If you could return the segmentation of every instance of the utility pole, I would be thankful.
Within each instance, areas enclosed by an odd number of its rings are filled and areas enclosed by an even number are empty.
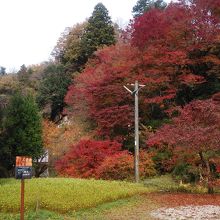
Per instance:
[[[134,86],[134,91],[132,91],[125,86],[123,87],[130,93],[135,97],[135,157],[134,164],[135,178],[135,182],[138,183],[140,179],[139,174],[139,117],[138,100],[138,93],[141,88],[145,86],[146,85],[139,85],[138,81],[135,81],[135,84],[131,84],[129,85]]]

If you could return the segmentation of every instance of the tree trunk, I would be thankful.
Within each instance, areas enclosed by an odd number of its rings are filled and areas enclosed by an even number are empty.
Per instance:
[[[41,163],[37,163],[35,167],[35,177],[38,178],[39,178],[42,173],[45,173],[43,172],[47,170],[46,169],[49,167],[47,166],[49,165]]]
[[[214,193],[214,189],[212,185],[212,175],[210,167],[209,161],[204,158],[203,153],[204,152],[201,152],[199,153],[202,163],[205,165],[207,174],[206,177],[206,181],[208,192],[209,194],[213,194]]]
[[[209,162],[207,161],[206,160],[207,175],[207,180],[208,192],[209,194],[213,194],[214,193],[214,189],[212,185],[212,179],[213,181],[212,176],[212,175]]]

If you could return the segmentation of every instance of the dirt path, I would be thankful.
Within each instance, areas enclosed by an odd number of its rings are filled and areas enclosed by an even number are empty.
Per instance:
[[[148,194],[141,196],[137,203],[122,207],[106,212],[104,216],[99,219],[112,220],[142,220],[159,219],[152,217],[151,213],[156,210],[160,208],[164,208],[163,210],[168,210],[168,208],[173,208],[170,213],[173,213],[176,209],[179,214],[179,207],[185,207],[183,208],[187,216],[180,219],[194,219],[193,216],[197,219],[208,219],[202,215],[213,209],[215,213],[214,212],[215,217],[210,219],[220,219],[220,215],[219,215],[214,207],[220,208],[220,195],[206,195],[188,194],[184,194],[180,193],[178,194]],[[202,205],[205,208],[200,210],[200,214],[201,218],[197,216],[198,210],[197,206],[199,209]],[[189,209],[186,209],[185,206],[191,207],[192,212],[192,216],[188,215]],[[175,219],[168,213],[171,216],[163,219]]]

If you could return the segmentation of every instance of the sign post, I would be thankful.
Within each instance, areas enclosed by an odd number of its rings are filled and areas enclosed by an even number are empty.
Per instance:
[[[20,211],[20,220],[24,220],[24,183],[25,185],[24,179],[21,179],[21,196]]]
[[[25,183],[25,179],[30,179],[32,176],[32,159],[31,157],[21,156],[17,156],[16,159],[15,177],[17,179],[21,179],[21,195],[20,212],[20,220],[24,220],[24,193]]]

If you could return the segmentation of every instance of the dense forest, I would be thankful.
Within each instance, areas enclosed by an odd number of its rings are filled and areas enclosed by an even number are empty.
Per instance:
[[[133,89],[130,85],[136,81],[145,85],[139,92],[140,174],[141,178],[168,173],[185,182],[203,183],[212,191],[212,185],[219,184],[220,175],[220,0],[181,0],[167,4],[162,0],[138,0],[133,9],[133,17],[128,26],[122,29],[117,24],[112,22],[107,9],[102,3],[97,4],[88,20],[65,29],[58,40],[52,52],[53,60],[44,62],[38,65],[22,66],[17,73],[6,73],[3,66],[0,70],[0,177],[9,177],[14,175],[15,155],[27,155],[33,157],[35,163],[36,177],[45,171],[45,165],[39,162],[47,149],[49,153],[49,169],[51,175],[55,175],[87,178],[133,180],[134,142],[134,98],[125,90],[123,85]]]

